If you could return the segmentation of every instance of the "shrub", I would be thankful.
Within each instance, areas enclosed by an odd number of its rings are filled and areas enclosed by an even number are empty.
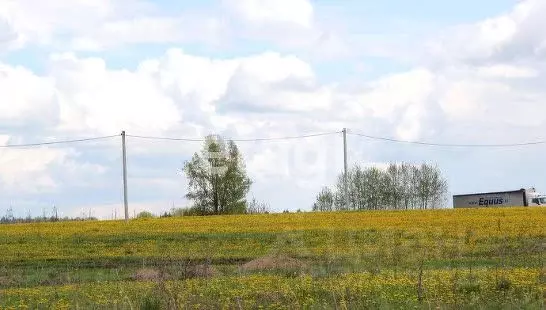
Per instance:
[[[137,214],[137,218],[153,218],[155,217],[151,212],[147,211],[143,211]]]

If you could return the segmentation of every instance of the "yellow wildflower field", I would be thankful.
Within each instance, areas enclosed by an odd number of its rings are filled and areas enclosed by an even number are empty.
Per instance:
[[[122,221],[68,222],[0,225],[0,308],[34,308],[44,306],[49,308],[100,307],[136,308],[157,306],[178,308],[255,308],[261,306],[268,308],[360,308],[457,307],[485,304],[495,307],[543,307],[546,276],[544,260],[546,249],[546,208],[509,208],[308,213],[165,218]]]

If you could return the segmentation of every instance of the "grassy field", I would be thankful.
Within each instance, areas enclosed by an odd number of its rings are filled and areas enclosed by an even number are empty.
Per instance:
[[[283,309],[426,308],[459,309],[464,308],[543,309],[546,289],[546,269],[544,262],[546,247],[546,208],[503,208],[495,209],[313,213],[171,218],[124,221],[46,223],[0,225],[0,308],[15,309],[26,308],[166,309],[224,308],[233,309],[276,308]]]

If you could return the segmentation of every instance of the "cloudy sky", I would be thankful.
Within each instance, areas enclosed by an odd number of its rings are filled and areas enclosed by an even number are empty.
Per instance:
[[[343,167],[342,135],[337,133],[347,126],[349,164],[380,165],[389,162],[438,163],[448,181],[451,193],[512,189],[532,186],[546,192],[546,145],[506,148],[431,147],[367,139],[354,133],[404,140],[454,144],[500,144],[529,142],[546,139],[546,21],[545,0],[417,1],[235,0],[184,1],[108,0],[0,0],[0,146],[118,135],[123,129],[130,135],[199,139],[214,132],[235,139],[271,138],[334,132],[325,136],[283,140],[237,142],[244,154],[248,171],[254,182],[249,196],[268,203],[276,210],[309,209],[322,185],[332,185]],[[2,215],[11,204],[16,215],[49,213],[54,204],[63,215],[79,216],[83,212],[104,218],[123,216],[120,136],[94,141],[25,148],[0,148],[0,211]],[[186,160],[202,146],[200,142],[152,140],[127,137],[130,214],[146,209],[157,213],[185,205],[186,181],[180,170]]]

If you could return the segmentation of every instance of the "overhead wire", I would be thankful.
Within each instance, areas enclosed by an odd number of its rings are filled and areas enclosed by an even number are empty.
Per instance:
[[[392,138],[381,136],[377,136],[366,134],[359,132],[347,131],[348,135],[358,136],[374,140],[378,140],[399,143],[441,147],[479,147],[484,148],[529,146],[533,145],[546,144],[546,140],[518,143],[494,144],[464,144],[442,143],[419,141],[412,141]],[[4,148],[18,148],[64,144],[110,139],[121,135],[117,135],[113,135],[87,138],[34,143],[20,144],[0,145],[0,149]],[[287,140],[299,139],[339,134],[343,131],[336,131],[334,132],[328,132],[312,134],[291,136],[274,137],[252,138],[242,139],[244,138],[232,139],[228,139],[235,142],[251,142],[264,141]],[[126,137],[141,139],[158,140],[175,141],[198,142],[202,142],[206,140],[205,138],[185,138],[163,137],[154,136],[132,135],[127,134]]]
[[[476,147],[480,147],[484,148],[491,147],[506,147],[529,146],[534,145],[545,144],[546,141],[537,141],[520,143],[500,144],[460,144],[438,143],[418,141],[413,141],[390,138],[386,137],[374,136],[361,133],[355,133],[347,132],[347,134],[352,135],[363,137],[370,139],[376,140],[380,140],[398,143],[414,144],[421,145],[429,146],[450,147],[470,147],[468,148]]]
[[[166,137],[148,136],[134,135],[126,134],[126,137],[131,138],[143,139],[152,140],[157,140],[176,141],[196,142],[200,142],[205,140],[201,138],[178,138]]]
[[[117,135],[103,136],[98,137],[84,138],[80,139],[64,140],[45,142],[30,143],[22,144],[16,144],[0,145],[0,148],[19,148],[32,147],[52,145],[63,144],[101,140],[118,137],[121,135]],[[297,139],[314,137],[330,135],[340,133],[342,132],[340,131],[336,132],[332,132],[313,134],[294,136],[275,137],[265,138],[234,139],[229,139],[235,142],[242,142],[265,141],[282,140]],[[132,135],[126,134],[126,137],[141,139],[161,140],[174,141],[199,142],[205,141],[207,139],[201,138],[178,138],[162,137],[152,136]]]
[[[108,139],[120,136],[121,135],[111,135],[109,136],[94,137],[78,139],[68,140],[53,141],[47,142],[29,143],[25,144],[16,144],[4,145],[0,145],[0,148],[22,148],[26,147],[45,146],[47,145],[66,144],[91,141]]]
[[[262,138],[255,138],[241,139],[243,138],[235,139],[227,139],[236,142],[248,142],[263,141],[284,140],[299,139],[306,138],[323,136],[342,133],[340,130],[335,132],[331,132],[312,134],[293,136],[276,137]],[[129,135],[125,136],[134,138],[143,139],[160,140],[177,141],[182,141],[201,142],[206,140],[203,138],[177,138],[161,137],[147,136]]]

